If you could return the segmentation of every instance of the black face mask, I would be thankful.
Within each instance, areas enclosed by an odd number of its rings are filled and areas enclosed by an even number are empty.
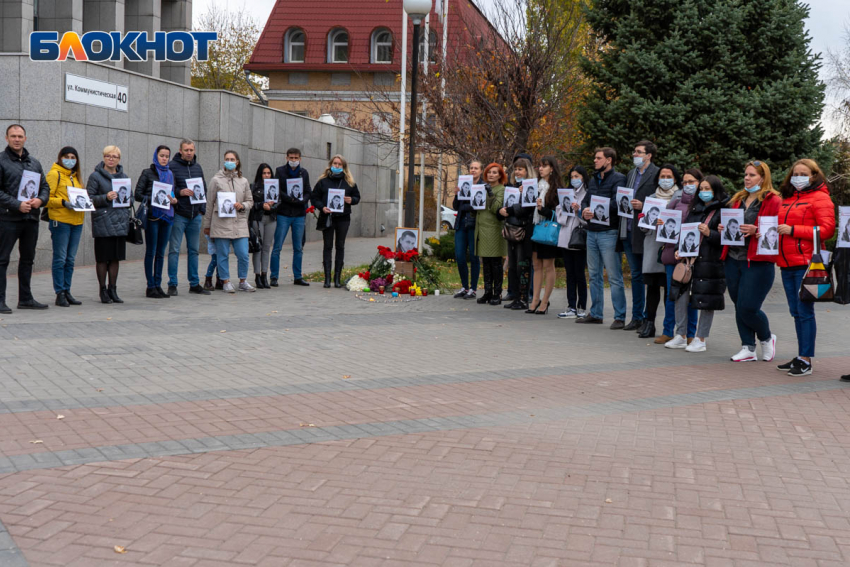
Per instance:
[[[607,164],[601,168],[597,169],[596,168],[596,172],[600,174],[604,172],[608,167],[608,164]]]

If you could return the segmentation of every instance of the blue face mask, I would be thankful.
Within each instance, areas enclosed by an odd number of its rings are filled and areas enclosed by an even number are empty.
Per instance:
[[[330,169],[333,174],[337,175],[342,173],[343,172],[343,168],[337,167],[331,167]]]
[[[711,201],[713,198],[713,191],[700,191],[699,194],[699,198],[703,201],[707,203]]]
[[[64,158],[61,160],[62,164],[65,168],[70,170],[74,168],[77,162],[77,160],[72,158]]]
[[[675,182],[673,179],[659,179],[659,186],[664,189],[668,190],[672,188]]]
[[[749,188],[745,188],[747,192],[751,193],[757,193],[761,189],[760,185],[754,185],[753,187]]]
[[[236,168],[236,162],[233,162],[228,161],[224,162],[224,168],[228,171],[234,171]]]
[[[577,190],[581,188],[583,184],[583,180],[579,178],[574,178],[572,179],[571,180],[571,184],[573,188]]]
[[[519,183],[520,183],[525,179],[524,176],[516,175],[515,176],[515,181]]]

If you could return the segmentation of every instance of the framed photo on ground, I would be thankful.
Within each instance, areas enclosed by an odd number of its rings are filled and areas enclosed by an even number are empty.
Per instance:
[[[407,252],[415,248],[419,251],[419,229],[401,227],[397,227],[395,233],[395,247],[394,251],[399,252]]]

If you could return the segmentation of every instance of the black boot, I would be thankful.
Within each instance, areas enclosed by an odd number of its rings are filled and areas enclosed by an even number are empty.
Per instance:
[[[656,333],[656,329],[654,321],[650,321],[645,324],[642,331],[638,336],[641,338],[648,338],[655,337]]]
[[[216,275],[216,280],[214,288],[216,290],[222,290],[223,288],[223,282]]]
[[[266,273],[262,273],[261,276],[261,280],[264,289],[271,289],[271,288],[268,277]]]
[[[334,288],[342,288],[343,286],[341,279],[341,275],[343,267],[343,264],[339,264],[334,267]]]
[[[205,280],[203,288],[209,291],[213,291],[214,287],[212,281],[212,277],[206,277]]]
[[[68,301],[64,291],[63,291],[56,294],[56,298],[55,305],[62,307],[70,307],[70,303]]]
[[[259,274],[255,274],[255,288],[260,289],[264,289],[264,286],[262,282],[261,277]]]
[[[108,293],[113,302],[118,304],[125,303],[121,300],[117,294],[117,287],[113,285],[108,287]]]
[[[1,299],[0,300],[0,314],[12,314],[13,311],[5,304],[5,299],[3,298]]]
[[[325,279],[323,288],[331,288],[331,266],[330,262],[324,261],[324,273]]]
[[[156,287],[152,287],[154,288],[147,288],[146,291],[146,297],[149,298],[160,299],[164,297],[158,292]]]
[[[71,295],[70,291],[65,291],[64,293],[67,300],[70,305],[75,306],[82,305],[82,302],[81,302],[77,300]]]
[[[114,302],[113,301],[108,292],[107,287],[103,286],[100,289],[100,298],[102,303],[107,304],[111,304]]]
[[[477,304],[486,304],[493,297],[492,290],[492,280],[489,273],[488,267],[485,263],[484,270],[484,292],[481,297],[477,298]]]

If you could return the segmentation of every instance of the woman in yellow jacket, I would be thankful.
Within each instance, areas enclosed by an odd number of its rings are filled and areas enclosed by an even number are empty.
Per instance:
[[[76,255],[82,233],[85,212],[77,212],[72,205],[68,192],[69,187],[85,191],[80,175],[80,166],[77,150],[69,146],[61,149],[57,160],[45,177],[50,188],[50,193],[47,209],[53,246],[52,276],[57,306],[67,307],[82,304],[71,295],[70,290]]]

